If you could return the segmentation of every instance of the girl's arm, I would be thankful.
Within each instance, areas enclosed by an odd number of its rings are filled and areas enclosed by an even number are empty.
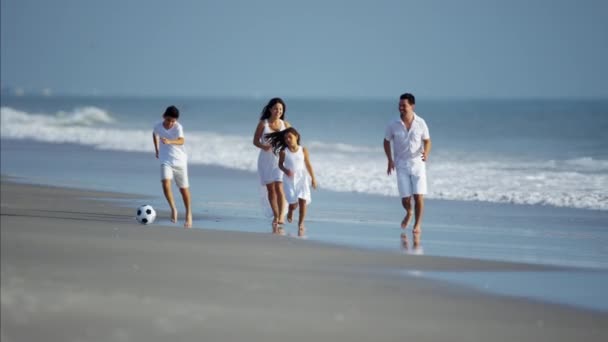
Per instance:
[[[257,147],[263,150],[268,151],[271,149],[271,145],[260,143],[261,139],[264,129],[264,122],[262,121],[261,120],[256,128],[253,139],[253,144]]]
[[[279,154],[279,160],[278,165],[281,170],[290,177],[293,175],[291,170],[285,168],[284,165],[285,158],[285,154],[284,150],[281,150]]]
[[[304,157],[305,165],[311,177],[312,181],[312,186],[315,190],[317,187],[317,185],[316,180],[312,166],[310,162],[309,154],[307,149],[305,148],[303,148]]]

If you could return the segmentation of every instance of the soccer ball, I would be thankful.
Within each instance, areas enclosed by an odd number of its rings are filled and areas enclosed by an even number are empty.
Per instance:
[[[138,208],[136,214],[136,218],[138,222],[145,225],[153,223],[156,217],[156,213],[152,206],[145,204],[147,205],[143,205]]]

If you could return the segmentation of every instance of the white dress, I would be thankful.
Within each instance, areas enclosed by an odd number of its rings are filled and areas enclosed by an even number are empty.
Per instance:
[[[285,158],[283,166],[294,173],[292,177],[285,176],[283,183],[286,198],[289,204],[293,204],[298,202],[298,199],[304,199],[308,205],[311,201],[311,178],[306,168],[304,158],[303,147],[299,146],[297,152],[291,152],[288,147],[284,150]]]
[[[272,150],[267,151],[260,149],[257,166],[261,185],[266,185],[275,182],[279,182],[283,181],[283,173],[278,166],[278,156],[273,153]],[[266,144],[268,143],[265,138],[265,134],[272,133],[274,132],[269,126],[268,120],[265,120],[263,133],[260,139],[260,143]],[[280,120],[280,132],[286,128],[283,120]]]

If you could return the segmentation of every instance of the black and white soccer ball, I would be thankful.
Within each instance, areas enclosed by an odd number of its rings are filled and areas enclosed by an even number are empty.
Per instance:
[[[138,208],[136,214],[136,218],[138,222],[145,225],[153,223],[156,217],[156,212],[153,208],[152,206],[145,204],[147,205],[143,205]]]

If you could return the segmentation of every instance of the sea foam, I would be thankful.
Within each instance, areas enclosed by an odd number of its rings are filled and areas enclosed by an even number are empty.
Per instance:
[[[534,204],[578,208],[608,210],[608,161],[585,157],[563,160],[514,160],[496,156],[492,159],[466,160],[452,157],[445,152],[441,155],[432,155],[427,165],[429,184],[429,198],[452,200],[466,200],[521,204]],[[3,139],[27,139],[49,143],[71,143],[89,146],[98,149],[149,153],[153,151],[149,130],[119,128],[112,125],[115,121],[110,113],[95,107],[80,108],[70,112],[61,112],[54,115],[27,113],[3,106],[0,110],[1,122],[1,135]],[[359,146],[341,143],[337,144],[320,141],[313,141],[307,144],[320,188],[335,191],[394,196],[398,195],[395,176],[386,174],[386,159],[381,147]],[[213,165],[256,173],[258,150],[253,146],[249,135],[230,135],[207,131],[186,131],[187,150],[190,164]]]

